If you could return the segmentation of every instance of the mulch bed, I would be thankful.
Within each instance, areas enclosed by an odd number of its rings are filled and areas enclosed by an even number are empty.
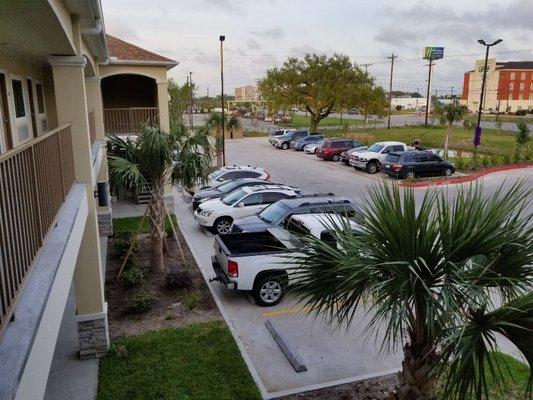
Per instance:
[[[391,393],[394,389],[397,382],[396,374],[392,374],[385,376],[336,386],[287,396],[280,398],[279,400],[366,400],[392,400]]]
[[[116,279],[117,273],[122,263],[122,259],[113,255],[113,237],[109,238],[108,248],[106,278],[106,297],[108,304],[109,335],[112,341],[118,337],[134,335],[145,332],[177,327],[193,323],[198,323],[223,319],[208,289],[201,273],[181,233],[178,230],[178,237],[184,251],[186,262],[189,267],[192,283],[189,288],[170,290],[165,287],[165,279],[166,271],[155,270],[150,267],[150,240],[149,235],[139,235],[139,250],[137,257],[145,278],[140,286],[129,289],[121,279]],[[129,309],[129,297],[141,291],[150,291],[156,294],[157,300],[155,305],[149,311],[140,314],[132,313]],[[183,263],[178,248],[173,238],[167,238],[169,252],[165,255],[164,262],[166,269],[177,268],[183,268]],[[194,307],[187,306],[187,299],[193,293],[198,299]]]

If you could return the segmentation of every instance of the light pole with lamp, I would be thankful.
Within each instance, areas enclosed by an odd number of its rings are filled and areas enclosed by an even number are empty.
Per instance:
[[[225,36],[221,34],[219,38],[220,44],[220,49],[221,71],[221,100],[222,110],[221,108],[222,116],[221,120],[222,140],[222,163],[224,167],[226,165],[225,146],[225,128],[224,105],[224,87],[223,64],[223,43],[225,40]]]
[[[482,80],[480,97],[478,113],[477,124],[475,129],[474,144],[474,156],[477,156],[477,150],[481,140],[481,134],[482,130],[480,125],[481,121],[482,110],[483,104],[485,85],[489,52],[490,47],[494,46],[498,44],[503,41],[503,39],[499,39],[492,43],[488,44],[482,39],[477,42],[486,47],[486,50],[484,64]]]

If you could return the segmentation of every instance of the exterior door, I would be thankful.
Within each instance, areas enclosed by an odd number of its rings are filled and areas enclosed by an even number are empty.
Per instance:
[[[35,106],[34,97],[33,87],[33,83],[31,79],[27,79],[28,92],[29,98],[31,125],[32,123],[33,136],[36,137],[38,136],[37,123]]]
[[[13,142],[11,132],[11,127],[9,119],[8,104],[7,96],[6,77],[4,73],[0,73],[0,152],[4,152],[13,148]]]

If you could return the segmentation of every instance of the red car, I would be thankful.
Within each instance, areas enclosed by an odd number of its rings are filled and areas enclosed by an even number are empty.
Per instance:
[[[322,145],[318,149],[317,147],[316,156],[325,160],[339,161],[342,152],[362,145],[357,140],[345,139],[330,139],[324,141]]]

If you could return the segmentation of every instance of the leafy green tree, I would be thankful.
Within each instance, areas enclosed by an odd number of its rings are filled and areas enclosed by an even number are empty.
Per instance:
[[[181,85],[173,79],[171,77],[168,84],[169,102],[169,110],[170,120],[181,121],[183,117],[183,113],[190,107],[191,98],[194,98],[197,88],[195,84],[188,82],[182,85]]]
[[[383,350],[391,350],[403,345],[403,360],[396,397],[403,400],[435,400],[438,379],[443,383],[442,397],[446,399],[480,399],[487,396],[487,379],[500,383],[499,366],[495,364],[493,353],[497,348],[496,335],[501,334],[512,342],[523,354],[531,367],[533,360],[533,293],[530,286],[533,273],[533,237],[532,214],[526,211],[531,191],[519,183],[487,195],[479,185],[461,189],[452,201],[443,191],[430,190],[417,202],[413,188],[401,192],[397,185],[384,184],[370,188],[362,207],[365,223],[356,235],[348,226],[340,227],[329,223],[336,247],[311,235],[301,237],[305,245],[294,255],[287,255],[296,266],[293,272],[293,290],[300,302],[330,323],[344,326],[353,324],[356,308],[365,309],[370,320],[365,332],[383,338]]]
[[[271,101],[275,109],[286,109],[296,106],[310,113],[310,132],[316,132],[318,123],[325,118],[335,109],[336,105],[344,99],[343,103],[348,104],[355,94],[364,87],[372,87],[374,81],[345,55],[336,54],[330,57],[313,54],[308,54],[302,59],[292,57],[288,58],[280,68],[274,68],[267,70],[266,75],[258,84],[259,90],[264,98]]]
[[[444,139],[444,158],[448,159],[448,153],[449,145],[452,139],[453,130],[454,122],[461,120],[467,112],[468,110],[466,106],[454,102],[444,105],[442,104],[436,105],[436,110],[441,116],[441,124],[447,124],[447,128]]]
[[[117,136],[109,136],[109,144],[108,159],[110,179],[112,185],[127,191],[132,191],[140,187],[148,187],[151,195],[148,212],[151,242],[151,268],[163,270],[163,242],[165,234],[164,223],[166,213],[164,201],[164,188],[166,183],[170,182],[180,184],[186,188],[190,188],[198,181],[205,181],[209,172],[212,154],[208,137],[205,132],[199,131],[190,132],[178,123],[173,123],[173,128],[170,133],[166,133],[158,127],[144,126],[135,141],[129,138],[125,139]]]
[[[380,87],[362,87],[356,94],[352,104],[357,107],[359,111],[364,117],[364,122],[366,125],[367,121],[368,115],[375,115],[379,118],[382,118],[385,114],[388,104],[385,98],[385,91]]]
[[[223,137],[222,134],[222,113],[218,112],[212,112],[208,117],[205,122],[205,128],[209,131],[213,131],[215,135],[215,148],[217,160],[217,165],[218,167],[222,166]],[[242,127],[239,119],[233,115],[228,115],[224,114],[224,128],[226,132]]]

